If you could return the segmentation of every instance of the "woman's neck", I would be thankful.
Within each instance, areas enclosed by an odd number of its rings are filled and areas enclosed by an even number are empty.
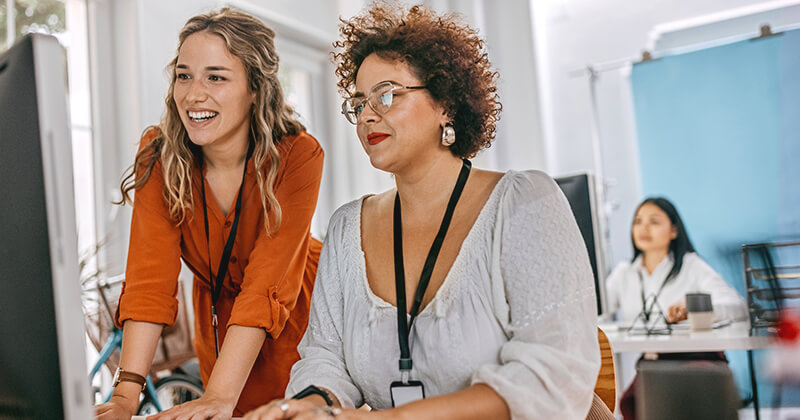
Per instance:
[[[656,267],[660,264],[662,260],[667,257],[669,250],[665,249],[663,250],[655,250],[647,251],[642,253],[642,262],[643,266],[649,274],[652,274]]]
[[[220,142],[202,147],[204,163],[212,170],[223,171],[241,169],[241,165],[246,161],[248,148],[248,139],[241,141],[236,141]]]
[[[401,172],[394,174],[397,188],[404,214],[426,214],[432,209],[438,209],[445,205],[449,199],[459,175],[462,164],[461,159],[448,152],[446,154],[430,156],[426,159],[418,161],[408,167]]]

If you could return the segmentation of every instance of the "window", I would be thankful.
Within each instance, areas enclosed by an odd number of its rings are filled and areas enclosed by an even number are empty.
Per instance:
[[[330,161],[330,144],[325,142],[331,140],[324,134],[332,132],[327,114],[330,110],[329,99],[325,93],[330,87],[324,75],[329,73],[327,52],[318,45],[305,42],[295,37],[277,36],[276,45],[280,58],[279,79],[283,89],[286,102],[294,109],[296,117],[306,128],[307,132],[315,136],[326,151],[327,160]],[[317,237],[322,237],[327,229],[327,222],[332,212],[330,201],[330,190],[327,186],[325,174],[329,169],[323,168],[323,179],[315,215],[312,221],[311,231]]]
[[[312,75],[307,71],[299,68],[282,65],[279,69],[279,79],[284,92],[285,100],[288,105],[294,109],[297,118],[308,130],[313,132],[313,126],[314,116],[312,111],[311,80]]]
[[[15,39],[28,33],[47,33],[59,37],[64,34],[66,30],[65,7],[64,1],[54,0],[2,0],[3,2],[0,6],[0,42],[4,50],[13,45]]]

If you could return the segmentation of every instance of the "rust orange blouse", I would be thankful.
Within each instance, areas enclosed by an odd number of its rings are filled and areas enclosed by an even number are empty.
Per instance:
[[[279,230],[270,237],[266,234],[261,200],[252,158],[248,161],[238,230],[221,294],[217,303],[221,347],[229,325],[264,328],[268,336],[249,376],[234,413],[238,416],[273,399],[283,397],[291,367],[299,358],[296,348],[308,324],[310,301],[321,244],[310,236],[310,227],[318,196],[324,156],[322,148],[312,136],[304,132],[299,135],[282,139],[277,145],[280,155],[279,169],[274,191],[282,211],[282,220]],[[132,320],[172,325],[177,315],[177,281],[182,259],[194,273],[193,304],[195,315],[195,343],[203,384],[207,383],[216,358],[211,320],[211,292],[209,279],[208,251],[215,274],[234,218],[233,210],[227,216],[219,209],[207,182],[210,251],[206,241],[201,194],[200,168],[193,172],[194,216],[179,226],[170,217],[163,195],[164,180],[158,161],[147,183],[135,192],[126,275],[117,315],[117,324]],[[151,129],[142,137],[141,148],[158,136],[158,129]]]

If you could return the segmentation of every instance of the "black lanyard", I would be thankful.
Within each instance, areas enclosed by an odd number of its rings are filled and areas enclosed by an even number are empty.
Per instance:
[[[231,253],[237,232],[242,200],[243,190],[248,161],[253,152],[253,143],[250,142],[244,166],[242,180],[236,202],[234,220],[220,262],[215,282],[211,266],[210,253],[209,227],[207,203],[205,189],[203,167],[201,164],[201,186],[204,215],[204,223],[207,246],[207,252],[209,272],[209,279],[212,295],[212,325],[214,329],[214,335],[216,356],[219,357],[218,321],[217,317],[216,304],[221,293],[222,285],[226,276]]]
[[[645,318],[645,322],[649,322],[653,306],[655,305],[657,301],[667,282],[668,278],[665,279],[661,284],[653,299],[653,303],[651,303],[650,308],[647,308],[646,299],[644,291],[644,284],[643,277],[641,271],[637,271],[640,283],[640,290],[642,302],[642,312]]]
[[[416,291],[410,314],[410,320],[406,316],[405,276],[403,259],[401,205],[398,193],[394,202],[393,234],[394,246],[395,278],[397,300],[398,324],[398,334],[401,357],[399,361],[399,366],[404,384],[408,382],[408,377],[412,368],[412,362],[409,345],[409,339],[410,329],[419,310],[448,228],[452,218],[454,210],[469,176],[471,165],[469,160],[464,159],[458,179],[452,192],[442,221],[438,232],[432,244],[425,262]]]

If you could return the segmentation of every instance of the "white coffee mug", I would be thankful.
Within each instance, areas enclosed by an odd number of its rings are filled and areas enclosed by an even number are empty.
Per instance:
[[[714,314],[710,294],[704,293],[689,293],[685,295],[686,302],[687,314],[692,331],[697,331],[709,330],[713,327]]]

